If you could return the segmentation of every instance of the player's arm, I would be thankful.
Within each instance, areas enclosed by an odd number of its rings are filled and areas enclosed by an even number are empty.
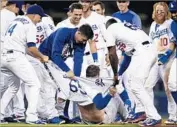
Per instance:
[[[28,30],[27,28],[27,34],[26,32],[27,36],[27,43],[28,51],[33,57],[37,58],[41,61],[43,62],[47,62],[48,61],[48,57],[40,53],[36,46],[36,42],[35,44],[36,40],[36,32],[37,34],[36,27],[35,26],[31,26],[31,24]]]
[[[82,67],[83,59],[85,48],[85,44],[78,44],[75,46],[77,46],[75,50],[74,51],[74,73],[76,76],[80,76]]]
[[[170,43],[169,47],[164,54],[160,54],[159,56],[158,63],[159,61],[159,65],[167,63],[170,57],[175,49],[175,45],[177,42],[175,35],[177,35],[177,29],[176,31],[177,25],[175,22],[172,22],[171,27],[171,31],[169,32],[170,34],[169,33],[170,39]]]
[[[104,96],[100,93],[97,94],[93,99],[93,101],[97,109],[100,110],[104,109],[107,105],[113,96],[115,96],[116,92],[117,92],[116,88],[110,88],[109,93],[105,94],[107,95],[103,97]]]
[[[58,67],[62,69],[63,71],[68,72],[70,71],[70,69],[65,63],[62,57],[62,51],[67,37],[69,32],[68,31],[67,29],[63,28],[59,30],[58,30],[55,37],[53,41],[54,41],[53,44],[52,49],[52,53],[51,58],[54,63],[58,65]]]
[[[140,17],[138,15],[134,15],[133,19],[132,20],[132,24],[133,24],[140,28],[141,30],[142,26],[142,25]]]
[[[90,51],[92,54],[92,55],[94,62],[97,62],[98,60],[98,56],[97,52],[96,43],[94,40],[88,40],[88,41],[90,47]]]

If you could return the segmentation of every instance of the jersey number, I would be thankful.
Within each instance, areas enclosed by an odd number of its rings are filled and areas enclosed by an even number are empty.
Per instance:
[[[41,43],[43,41],[44,37],[44,35],[39,35],[41,36],[37,35],[36,37],[36,41],[38,42],[35,43]]]
[[[94,42],[98,42],[98,34],[94,34],[95,38],[94,37]]]
[[[16,24],[12,26],[8,29],[7,34],[8,32],[10,36],[11,36],[14,30],[17,25],[18,24]]]
[[[82,90],[81,86],[80,86],[78,81],[74,80],[71,80],[70,85],[69,83],[70,87],[70,91],[75,92],[73,93],[80,91],[81,94],[86,95],[87,93],[86,92]]]
[[[160,45],[163,46],[167,46],[168,44],[168,39],[166,38],[160,38]]]

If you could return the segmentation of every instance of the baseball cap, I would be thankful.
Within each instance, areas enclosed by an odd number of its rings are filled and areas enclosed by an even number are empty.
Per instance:
[[[27,14],[37,14],[41,16],[41,17],[45,17],[46,15],[44,12],[43,8],[41,6],[37,5],[31,5],[27,10]]]
[[[176,12],[177,10],[177,2],[175,1],[169,3],[169,8],[170,12]]]

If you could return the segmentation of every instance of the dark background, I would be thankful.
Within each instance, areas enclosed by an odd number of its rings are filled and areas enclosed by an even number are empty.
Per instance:
[[[53,17],[55,24],[56,24],[62,20],[66,18],[67,18],[66,12],[68,12],[63,8],[68,8],[70,4],[74,2],[79,2],[75,0],[57,1],[48,1],[42,0],[44,1],[30,1],[30,3],[36,3],[42,6],[47,14],[48,14]],[[129,8],[138,14],[141,18],[143,26],[143,30],[148,33],[150,24],[151,24],[152,20],[152,18],[153,4],[157,2],[158,1],[131,1],[130,4]],[[105,5],[106,11],[106,15],[111,15],[118,10],[117,6],[116,1],[102,1]],[[169,3],[169,1],[166,2]]]

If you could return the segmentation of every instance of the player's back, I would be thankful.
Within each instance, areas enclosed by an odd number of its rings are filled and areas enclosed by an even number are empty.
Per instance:
[[[16,17],[15,13],[12,12],[4,8],[4,9],[1,10],[1,15],[0,13],[1,17],[1,33],[0,31],[1,35],[1,41],[4,41],[4,37],[8,27],[9,27],[10,24]]]
[[[36,28],[34,24],[27,16],[18,16],[10,25],[8,28],[8,29],[5,35],[4,48],[5,49],[12,49],[17,50],[23,52],[25,52],[25,50],[27,46],[27,41],[30,42],[35,42],[33,41],[36,39],[31,37],[34,37],[31,35],[35,35],[33,36],[35,37],[36,33]]]
[[[122,46],[121,45],[120,43],[124,43],[126,47],[124,47],[123,51],[128,52],[137,46],[141,44],[142,44],[142,42],[148,41],[150,40],[148,36],[145,32],[141,30],[129,23],[115,23],[111,25],[110,25],[107,30],[108,33],[111,33],[116,42],[117,47],[118,46]]]

